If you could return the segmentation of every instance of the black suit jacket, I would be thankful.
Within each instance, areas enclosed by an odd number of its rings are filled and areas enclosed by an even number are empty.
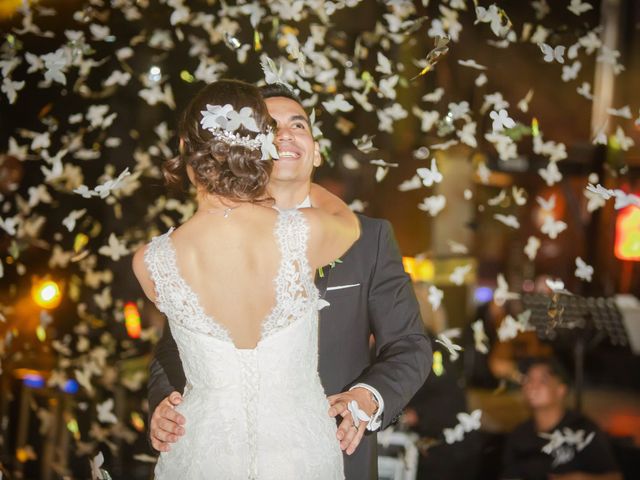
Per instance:
[[[361,237],[333,268],[324,267],[324,277],[315,276],[320,295],[331,304],[320,311],[319,344],[319,374],[327,395],[344,392],[357,383],[365,383],[377,389],[384,401],[382,429],[396,420],[402,409],[426,380],[432,364],[431,344],[425,334],[417,303],[410,279],[404,271],[398,246],[389,222],[360,215]],[[185,379],[177,348],[169,328],[165,328],[151,364],[148,396],[150,413],[172,390],[184,391]],[[345,455],[345,475],[348,480],[377,478],[376,434],[367,434],[354,454],[350,456]],[[369,343],[372,334],[374,339],[373,346]]]

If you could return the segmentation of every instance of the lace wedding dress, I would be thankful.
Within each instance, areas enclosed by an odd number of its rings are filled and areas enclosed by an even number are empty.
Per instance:
[[[187,380],[182,402],[176,409],[186,418],[185,433],[168,451],[161,453],[155,471],[155,479],[261,479],[316,479],[320,480],[343,479],[342,455],[336,435],[336,423],[328,414],[329,406],[317,372],[318,338],[318,294],[306,256],[308,225],[302,213],[296,210],[287,210],[278,215],[275,232],[281,254],[281,262],[276,279],[276,301],[273,309],[263,322],[260,340],[255,349],[237,349],[227,330],[204,312],[195,293],[180,275],[170,235],[171,231],[153,239],[145,255],[145,262],[155,284],[157,306],[167,317],[178,348]]]

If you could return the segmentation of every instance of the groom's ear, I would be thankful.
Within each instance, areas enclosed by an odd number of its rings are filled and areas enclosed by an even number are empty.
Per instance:
[[[320,146],[318,142],[314,140],[314,153],[313,166],[315,167],[319,167],[322,163],[322,156],[320,150]]]

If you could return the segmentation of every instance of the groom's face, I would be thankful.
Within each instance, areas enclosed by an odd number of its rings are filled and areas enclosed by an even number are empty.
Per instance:
[[[309,120],[302,106],[294,100],[284,97],[272,97],[265,100],[266,105],[270,115],[277,122],[277,130],[275,142],[280,158],[274,162],[273,170],[271,176],[272,180],[297,183],[310,181],[313,168],[319,166],[321,162],[321,157],[318,144],[314,141]]]

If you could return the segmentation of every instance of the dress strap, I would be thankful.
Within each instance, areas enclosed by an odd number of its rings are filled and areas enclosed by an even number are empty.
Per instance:
[[[307,257],[307,247],[309,236],[309,225],[303,213],[295,209],[279,211],[274,233],[280,250],[281,260],[280,269],[275,279],[276,291],[276,304],[273,310],[263,323],[262,336],[264,338],[305,317],[307,312],[315,307],[317,300],[317,290],[314,285],[310,267]]]
[[[171,256],[172,253],[168,245],[169,235],[174,231],[173,227],[164,234],[154,237],[149,244],[145,253],[144,258],[146,267],[149,272],[154,285],[156,297],[156,304],[162,311],[162,306],[166,304],[167,297],[165,285],[171,284],[170,280],[174,272],[174,266]]]
[[[310,227],[303,213],[299,209],[282,210],[279,215],[275,234],[279,244],[283,261],[295,266],[303,282],[306,278],[311,278],[311,273],[307,255]]]

